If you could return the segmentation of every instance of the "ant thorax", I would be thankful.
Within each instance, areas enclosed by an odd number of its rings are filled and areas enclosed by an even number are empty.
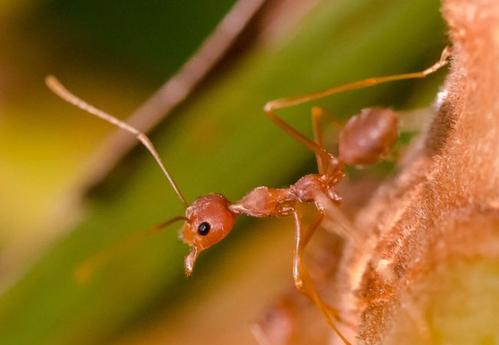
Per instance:
[[[244,196],[242,199],[230,206],[231,211],[237,214],[241,214],[253,217],[286,216],[291,214],[294,209],[294,206],[296,202],[296,197],[290,189],[282,188],[257,187]]]
[[[290,188],[300,203],[308,203],[312,202],[316,203],[319,196],[325,196],[334,201],[339,201],[338,195],[334,191],[334,187],[342,178],[332,178],[328,175],[310,174],[302,177],[293,185]],[[343,177],[343,173],[341,171],[341,177]]]

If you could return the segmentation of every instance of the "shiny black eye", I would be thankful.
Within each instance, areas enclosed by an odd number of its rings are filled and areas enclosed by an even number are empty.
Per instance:
[[[203,222],[199,224],[197,230],[199,235],[206,236],[209,232],[211,227],[209,223],[207,222]]]

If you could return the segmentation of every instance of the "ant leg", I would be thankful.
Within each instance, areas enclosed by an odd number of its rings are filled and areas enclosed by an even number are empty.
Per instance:
[[[315,153],[318,160],[319,167],[326,167],[330,159],[330,155],[322,146],[306,137],[279,117],[272,109],[265,106],[264,110],[268,117],[279,127],[287,133],[293,138],[302,144],[310,150]]]
[[[324,147],[306,137],[288,124],[277,115],[276,110],[286,108],[329,96],[335,94],[347,91],[359,89],[393,81],[411,79],[423,78],[437,71],[448,63],[450,55],[450,48],[446,47],[442,52],[440,59],[431,66],[423,71],[379,77],[370,78],[334,87],[321,91],[301,96],[276,99],[268,102],[264,106],[264,111],[273,122],[296,140],[304,145],[309,149],[314,152],[321,162],[322,167],[326,167],[329,162],[330,158]]]
[[[337,116],[329,111],[321,107],[317,106],[313,106],[311,110],[311,115],[313,130],[314,141],[321,147],[325,147],[323,139],[322,131],[320,122],[322,117],[327,114],[331,116],[328,120],[328,123],[333,125],[337,130],[341,130],[345,125],[345,121],[337,119]]]
[[[322,132],[320,123],[320,119],[324,113],[323,109],[319,107],[312,107],[311,111],[312,125],[313,130],[314,142],[321,147],[324,147]],[[324,173],[325,167],[321,158],[320,154],[315,153],[318,169],[319,173]]]
[[[323,140],[322,131],[320,122],[320,118],[324,115],[325,111],[324,109],[320,107],[314,106],[311,110],[311,114],[313,129],[314,140],[319,146],[324,147]]]
[[[296,209],[293,213],[295,224],[295,245],[293,261],[293,276],[295,285],[298,290],[306,296],[318,307],[325,317],[327,322],[334,331],[346,345],[351,345],[351,344],[340,331],[337,327],[335,321],[339,313],[338,311],[330,306],[322,300],[317,291],[315,285],[302,261],[305,247],[315,230],[317,229],[325,215],[321,212],[317,218],[309,228],[308,231],[304,231],[299,213]]]
[[[323,139],[321,124],[320,120],[327,112],[323,107],[314,106],[311,110],[311,115],[313,134],[315,143],[325,150],[325,147]],[[316,159],[319,173],[326,173],[328,165],[331,161],[324,162],[323,157],[316,153]],[[336,120],[332,123],[340,128],[345,125]]]
[[[425,78],[427,76],[437,71],[448,63],[450,55],[450,47],[446,47],[442,52],[440,59],[434,64],[423,71],[370,78],[337,86],[321,91],[301,96],[282,98],[270,101],[265,104],[264,109],[267,113],[272,113],[279,109],[287,108],[293,106],[301,104],[343,92],[369,87],[388,82],[401,80]]]

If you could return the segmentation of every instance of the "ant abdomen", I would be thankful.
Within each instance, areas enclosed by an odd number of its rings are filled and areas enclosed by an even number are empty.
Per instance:
[[[376,163],[394,144],[398,136],[398,119],[394,111],[389,108],[374,107],[362,109],[360,113],[354,116],[350,119],[342,130],[339,136],[339,158],[348,165],[368,165]]]

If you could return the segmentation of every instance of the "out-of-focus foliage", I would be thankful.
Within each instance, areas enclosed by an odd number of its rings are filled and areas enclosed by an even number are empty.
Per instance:
[[[0,107],[0,226],[4,251],[24,260],[10,260],[1,268],[11,274],[41,242],[52,242],[26,273],[0,296],[0,344],[94,344],[110,342],[152,322],[160,314],[171,326],[178,317],[184,326],[170,327],[166,336],[145,328],[144,341],[165,343],[212,342],[251,341],[247,323],[286,279],[291,233],[286,223],[243,222],[236,227],[232,239],[201,258],[194,278],[186,282],[182,276],[182,257],[185,251],[172,229],[148,241],[99,270],[88,284],[78,285],[72,277],[76,266],[92,254],[137,231],[183,211],[155,164],[141,147],[134,151],[96,194],[86,200],[84,210],[71,203],[73,196],[68,194],[87,158],[111,128],[55,99],[42,85],[43,76],[49,72],[59,75],[77,93],[102,108],[118,114],[128,114],[164,78],[180,65],[228,8],[231,1],[107,2],[77,0],[40,2],[15,15],[1,36]],[[261,112],[262,103],[275,97],[298,94],[361,78],[419,69],[433,62],[443,45],[442,28],[437,1],[323,0],[286,38],[271,45],[258,45],[209,82],[151,136],[189,199],[216,190],[235,200],[255,185],[284,185],[311,168],[312,156],[271,124]],[[434,94],[436,83],[404,82],[336,96],[318,103],[344,118],[367,104],[403,106],[416,93]],[[309,105],[282,112],[290,122],[309,133]],[[79,212],[81,220],[76,227],[69,226],[61,237],[60,225]],[[226,320],[240,320],[231,333],[222,334]],[[252,311],[246,311],[241,299],[251,300]],[[248,292],[243,297],[232,290]],[[216,309],[224,300],[228,305]]]

